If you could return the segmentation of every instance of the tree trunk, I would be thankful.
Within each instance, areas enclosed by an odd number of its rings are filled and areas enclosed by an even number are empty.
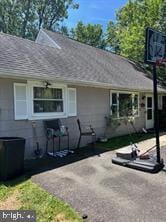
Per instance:
[[[44,4],[42,8],[39,13],[39,26],[38,24],[39,31],[41,27],[43,22],[43,19],[45,11],[48,1],[46,0],[45,0]]]

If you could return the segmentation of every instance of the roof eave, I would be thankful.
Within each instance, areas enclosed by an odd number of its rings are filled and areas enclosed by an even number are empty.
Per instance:
[[[116,90],[120,90],[136,92],[152,92],[153,90],[153,89],[135,88],[129,88],[116,85],[113,85],[109,83],[103,83],[99,82],[89,81],[74,79],[65,78],[57,77],[48,77],[48,76],[46,73],[45,75],[43,74],[42,78],[38,76],[33,73],[30,74],[24,73],[23,72],[19,74],[15,72],[1,69],[0,72],[0,77],[3,78],[17,79],[24,80],[38,80],[42,81],[46,80],[55,81],[61,83],[66,83],[72,85],[84,86],[102,88]],[[166,93],[166,91],[165,89],[157,90],[160,92]]]

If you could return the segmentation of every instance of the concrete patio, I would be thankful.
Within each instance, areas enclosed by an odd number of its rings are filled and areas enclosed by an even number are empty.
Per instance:
[[[99,155],[86,155],[78,161],[66,162],[67,164],[63,164],[59,167],[55,163],[55,168],[32,176],[32,180],[37,183],[47,191],[68,203],[82,215],[87,213],[88,217],[88,221],[95,222],[134,222],[138,221],[143,222],[165,222],[166,214],[165,208],[166,206],[166,197],[165,193],[166,183],[166,172],[162,171],[157,174],[150,174],[111,164],[111,158],[115,155],[115,151],[107,151],[109,152],[104,152]],[[166,144],[166,136],[161,136],[161,144],[164,147],[161,149],[162,156],[166,161],[166,148],[164,148]],[[155,139],[152,139],[139,143],[143,150],[147,145],[147,149],[155,143]],[[68,158],[74,158],[74,154],[73,156],[68,156]],[[55,158],[53,161],[58,162]]]

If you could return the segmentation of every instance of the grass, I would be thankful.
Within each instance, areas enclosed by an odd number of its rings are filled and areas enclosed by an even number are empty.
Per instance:
[[[28,179],[18,183],[15,181],[9,182],[4,184],[0,184],[0,209],[2,207],[8,209],[10,206],[10,202],[12,210],[13,205],[17,206],[15,210],[23,209],[26,210],[35,210],[36,212],[37,218],[37,222],[53,222],[51,221],[58,222],[81,222],[82,220],[78,214],[67,204],[49,194],[37,185],[32,182],[32,181]]]
[[[133,143],[137,143],[154,137],[154,134],[136,134],[135,132],[135,134],[122,136],[112,138],[108,140],[109,141],[105,143],[99,142],[97,144],[98,147],[102,147],[108,150],[115,150],[123,147],[126,146],[130,145],[131,140]]]

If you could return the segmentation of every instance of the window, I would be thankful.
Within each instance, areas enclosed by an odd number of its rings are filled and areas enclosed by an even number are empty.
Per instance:
[[[133,93],[121,92],[112,92],[111,95],[111,115],[116,118],[121,118],[127,116],[138,116],[139,114],[139,98],[138,94]]]
[[[61,84],[51,83],[51,85],[47,88],[42,85],[44,85],[42,81],[28,81],[28,83],[14,83],[14,100],[15,116],[15,120],[19,120],[28,119],[32,120],[39,119],[64,118],[70,116],[76,116],[77,114],[76,92],[76,88],[68,88],[66,84]]]
[[[62,89],[58,88],[48,88],[38,87],[34,87],[33,90],[33,109],[34,113],[48,113],[59,112],[63,112],[64,110],[63,103],[63,93]]]

